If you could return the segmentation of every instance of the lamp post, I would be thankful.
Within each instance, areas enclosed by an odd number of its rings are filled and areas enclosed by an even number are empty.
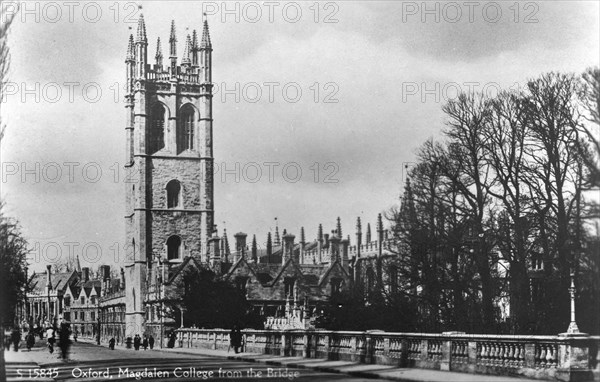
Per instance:
[[[576,289],[574,283],[575,272],[572,269],[570,276],[571,281],[569,289],[570,297],[570,323],[567,332],[569,334],[579,334],[580,332],[576,322],[575,301],[575,297]]]

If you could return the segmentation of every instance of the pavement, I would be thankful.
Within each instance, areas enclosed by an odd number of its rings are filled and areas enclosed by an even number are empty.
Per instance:
[[[212,380],[247,380],[268,379],[272,381],[306,380],[311,382],[336,380],[347,381],[367,381],[372,379],[423,382],[513,382],[540,381],[522,378],[461,373],[360,363],[345,361],[337,361],[247,353],[236,354],[231,351],[190,348],[158,349],[143,351],[136,351],[117,346],[116,350],[110,351],[106,345],[98,346],[91,340],[80,339],[73,347],[69,360],[60,360],[56,352],[50,355],[43,342],[39,341],[31,351],[6,352],[5,357],[7,364],[7,378],[8,382],[76,380],[81,381],[98,381],[110,379],[111,381],[142,380],[164,381],[171,380],[183,381]],[[220,370],[241,374],[235,375],[216,375],[209,378],[197,376],[191,378],[173,377],[173,373],[176,368],[187,369],[191,367],[206,371],[212,370],[216,373]],[[134,375],[153,368],[157,370],[167,370],[171,372],[170,378],[155,376]],[[101,375],[78,375],[80,369],[101,372],[110,369],[110,375],[105,378]],[[262,378],[255,375],[251,378],[247,375],[249,370],[256,373],[262,372]],[[40,376],[36,370],[57,370]],[[279,371],[288,373],[284,375],[272,374]],[[122,374],[121,370],[130,370]]]
[[[240,353],[236,354],[231,351],[205,349],[201,348],[175,348],[160,350],[167,353],[190,354],[200,354],[248,362],[260,363],[275,366],[303,369],[309,369],[331,373],[338,373],[358,377],[373,379],[380,379],[411,382],[481,382],[485,381],[494,382],[515,382],[540,381],[540,380],[515,377],[485,375],[412,368],[404,368],[388,365],[366,364],[348,361],[336,361],[298,357],[289,357],[250,353]]]

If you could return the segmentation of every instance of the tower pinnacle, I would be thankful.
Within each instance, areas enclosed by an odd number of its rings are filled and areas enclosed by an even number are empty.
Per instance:
[[[132,34],[131,33],[129,39],[128,43],[128,47],[126,57],[126,62],[133,61],[135,60],[134,45],[134,39]]]
[[[138,20],[137,35],[136,42],[147,42],[146,29],[143,14],[140,14],[140,16]]]
[[[162,61],[163,57],[161,45],[160,36],[157,40],[156,56],[155,57],[156,61],[156,65],[162,66]]]
[[[182,59],[182,65],[184,65],[189,66],[191,63],[191,59],[190,54],[192,50],[192,44],[190,35],[188,34],[186,38],[186,42]]]
[[[170,57],[174,57],[177,55],[176,48],[176,44],[177,40],[176,35],[175,22],[176,21],[172,20],[171,26],[170,39],[169,37],[170,49]]]
[[[200,47],[203,49],[211,49],[212,47],[209,31],[208,23],[206,19],[205,19],[203,23],[203,30]]]

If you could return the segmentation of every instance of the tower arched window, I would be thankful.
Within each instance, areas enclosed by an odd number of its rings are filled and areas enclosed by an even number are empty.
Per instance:
[[[167,208],[176,208],[180,206],[180,202],[181,186],[178,180],[172,180],[167,183],[166,189],[167,193]]]
[[[150,153],[154,153],[164,148],[165,144],[164,143],[165,114],[165,109],[159,102],[153,106],[151,113],[151,127],[149,136],[150,140],[149,145]]]
[[[180,254],[181,252],[181,239],[178,235],[174,235],[170,237],[169,237],[167,241],[167,255],[169,260],[172,260],[181,258]]]
[[[177,131],[177,151],[178,153],[182,152],[186,150],[191,150],[195,149],[194,145],[195,135],[195,111],[193,107],[189,105],[182,107]]]

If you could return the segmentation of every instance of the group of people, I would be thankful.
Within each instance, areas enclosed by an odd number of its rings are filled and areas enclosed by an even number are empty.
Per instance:
[[[18,328],[14,328],[9,334],[5,332],[4,343],[5,351],[9,351],[12,344],[15,352],[19,352],[18,351],[22,338],[20,330]],[[35,337],[32,331],[29,331],[26,337],[26,344],[29,351],[34,345],[35,343]]]
[[[54,347],[58,338],[58,346],[60,350],[60,357],[66,360],[68,357],[68,353],[71,343],[70,336],[71,332],[69,323],[62,322],[59,328],[55,326],[49,326],[45,331],[46,343],[50,354],[54,354]],[[7,351],[10,349],[12,343],[15,352],[19,351],[19,347],[22,340],[22,336],[21,332],[18,328],[14,328],[10,333],[10,335],[5,335],[5,341],[4,345]],[[36,340],[36,336],[34,328],[30,327],[25,337],[25,345],[29,351],[35,346]],[[40,331],[40,338],[44,337],[43,331]]]
[[[155,341],[153,336],[151,334],[148,338],[148,336],[144,334],[143,340],[138,333],[134,337],[133,341],[133,345],[135,350],[139,350],[141,346],[145,351],[146,349],[147,351],[148,347],[152,350],[154,346]]]
[[[71,341],[70,337],[71,333],[70,326],[67,322],[62,322],[58,331],[58,346],[61,352],[60,356],[65,361],[68,357],[68,352],[71,345]],[[46,336],[48,349],[51,355],[54,351],[54,346],[56,342],[57,332],[57,327],[48,327],[46,330]]]

